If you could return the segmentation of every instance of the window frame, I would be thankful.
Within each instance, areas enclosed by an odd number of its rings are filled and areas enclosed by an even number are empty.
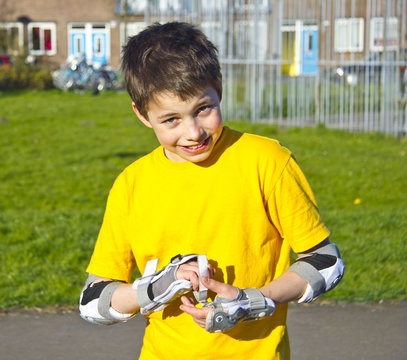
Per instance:
[[[265,60],[267,57],[268,44],[267,41],[267,22],[263,20],[259,20],[256,22],[253,20],[236,20],[234,23],[235,46],[234,51],[235,56],[242,59],[259,60]],[[257,37],[251,36],[251,33],[255,33],[257,30]],[[250,34],[250,35],[246,37],[245,34]],[[252,54],[256,54],[258,56],[253,56]],[[255,41],[251,42],[254,37]],[[249,56],[245,55],[249,53]]]
[[[334,48],[335,52],[341,53],[348,52],[363,52],[364,46],[364,18],[339,18],[335,19],[334,30]],[[358,37],[356,38],[353,31],[353,25],[359,26],[359,30]],[[345,34],[341,34],[343,28],[345,30]]]
[[[127,25],[127,37],[135,36],[146,28],[148,24],[147,23],[143,21],[144,22],[128,22]],[[125,25],[123,22],[120,25],[120,42],[121,46],[125,45],[127,43],[127,39],[125,39],[124,29]]]
[[[20,52],[23,48],[24,44],[23,31],[23,24],[20,22],[0,22],[0,28],[2,29],[6,29],[7,35],[9,38],[11,31],[12,27],[17,29],[18,42],[17,40],[18,45],[18,49],[13,49],[9,48],[8,47],[7,52],[12,55],[16,55],[20,53]]]
[[[375,17],[370,19],[370,51],[375,52],[379,52],[384,50],[384,17]],[[387,35],[388,40],[394,40],[394,44],[387,44],[387,50],[397,50],[399,42],[398,21],[397,17],[389,17],[388,20],[390,23],[388,27],[390,30],[394,25],[394,31],[393,38]],[[382,34],[380,36],[376,36],[376,31],[375,30],[378,25],[381,26],[381,30]],[[381,41],[381,44],[377,45],[375,40]]]
[[[28,43],[29,53],[32,55],[47,55],[49,56],[56,55],[57,49],[56,51],[57,46],[56,39],[56,23],[52,22],[31,22],[27,25],[28,39]],[[33,28],[39,28],[39,35],[40,49],[33,49]],[[51,50],[46,50],[45,47],[44,31],[46,30],[50,30]]]

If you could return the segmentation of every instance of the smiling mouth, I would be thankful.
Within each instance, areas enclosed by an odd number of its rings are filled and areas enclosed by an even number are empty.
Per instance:
[[[209,143],[210,139],[210,137],[209,137],[202,142],[196,145],[190,146],[183,146],[183,148],[185,151],[192,152],[198,152],[206,148]]]

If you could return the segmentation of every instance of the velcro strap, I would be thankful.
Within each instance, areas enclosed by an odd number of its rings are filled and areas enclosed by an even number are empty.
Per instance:
[[[313,290],[313,292],[317,294],[321,294],[325,292],[326,283],[324,278],[318,270],[311,264],[307,262],[298,260],[292,264],[288,270],[292,271],[298,274],[306,280]]]
[[[199,291],[194,291],[194,295],[197,301],[203,304],[207,304],[207,294],[208,290],[203,284],[201,280],[202,275],[203,276],[207,277],[208,275],[208,261],[206,255],[200,255],[198,256],[199,286]]]
[[[156,273],[157,268],[159,259],[157,258],[147,262],[143,273],[143,279],[147,277],[152,276]]]
[[[109,312],[110,307],[111,303],[111,299],[114,291],[123,283],[120,282],[114,281],[110,283],[103,289],[99,298],[98,306],[98,310],[101,315],[105,318],[110,320],[112,319]]]
[[[148,261],[144,269],[143,276],[137,280],[137,283],[134,283],[133,288],[137,288],[138,301],[141,308],[145,307],[151,303],[151,300],[148,295],[148,288],[151,282],[152,277],[156,274],[159,258]]]
[[[265,306],[265,302],[263,294],[256,288],[246,288],[242,290],[246,295],[249,300],[249,305],[251,310],[256,310],[263,309]]]

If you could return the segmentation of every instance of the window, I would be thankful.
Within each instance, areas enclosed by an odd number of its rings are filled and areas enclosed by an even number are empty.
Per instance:
[[[74,55],[76,57],[80,57],[84,56],[85,52],[85,48],[84,41],[85,43],[85,38],[83,34],[75,34],[73,35],[72,46],[72,55]]]
[[[383,51],[385,23],[384,18],[372,18],[370,24],[370,51]],[[391,17],[393,18],[387,18],[387,30],[386,28],[387,48],[389,50],[397,50],[398,42],[398,22],[397,18]]]
[[[224,2],[226,1],[212,0],[204,0],[206,1],[202,1],[200,7],[201,5],[202,14],[204,15],[218,12],[219,13],[220,12],[227,7],[227,4]]]
[[[95,36],[94,34],[93,49],[93,54],[98,57],[103,56],[105,53],[104,45],[105,35],[103,34],[96,34]]]
[[[304,50],[307,56],[311,56],[313,53],[313,33],[309,32],[308,31],[305,35],[304,40],[305,44],[304,45]]]
[[[0,53],[17,54],[23,46],[23,27],[22,23],[14,23],[0,23]]]
[[[55,23],[37,23],[33,22],[28,24],[28,38],[29,48],[30,54],[35,55],[56,55],[56,28]]]
[[[147,24],[143,22],[131,22],[127,23],[127,28],[125,28],[125,24],[121,22],[120,35],[121,43],[122,45],[126,43],[127,43],[128,36],[129,37],[136,35],[140,32],[146,28]]]
[[[145,10],[147,6],[147,0],[115,0],[115,12],[116,14],[125,15],[126,13],[126,1],[128,9],[127,7],[128,14],[135,15],[143,15]]]
[[[220,57],[222,57],[226,56],[226,41],[225,32],[223,28],[222,27],[220,22],[210,21],[203,21],[200,25],[202,30],[206,35],[215,45],[218,49],[219,51]]]
[[[234,0],[234,4],[233,5],[235,10],[240,11],[255,11],[256,8],[261,11],[271,11],[271,5],[268,0],[245,1],[240,0]]]
[[[236,21],[235,23],[236,39],[235,37],[236,52],[236,56],[241,59],[259,59],[261,60],[266,59],[267,53],[267,23],[264,21],[257,21],[256,23],[252,21]]]
[[[364,31],[364,18],[342,18],[335,20],[335,42],[334,40],[335,51],[340,52],[359,52],[363,51]]]

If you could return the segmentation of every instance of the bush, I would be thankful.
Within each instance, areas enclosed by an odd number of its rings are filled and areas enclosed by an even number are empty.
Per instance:
[[[54,87],[52,81],[51,69],[48,66],[40,64],[28,64],[24,61],[25,57],[20,56],[15,59],[14,65],[6,66],[0,66],[0,90],[32,89],[43,90],[49,89]]]

